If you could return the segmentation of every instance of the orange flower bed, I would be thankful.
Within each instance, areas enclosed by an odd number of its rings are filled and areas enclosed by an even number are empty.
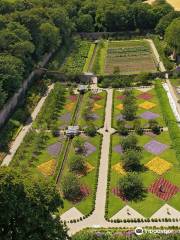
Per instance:
[[[157,105],[153,103],[148,101],[146,101],[144,102],[140,104],[139,103],[139,107],[143,108],[144,109],[148,110],[156,106]]]
[[[113,166],[112,167],[113,170],[117,172],[117,173],[122,175],[126,175],[126,172],[123,167],[121,163],[117,163],[119,164],[116,164]]]
[[[51,160],[49,161],[48,161],[44,163],[41,164],[37,167],[40,172],[46,176],[50,176],[53,175],[54,170],[56,165],[56,161],[55,160]]]
[[[119,110],[123,110],[123,104],[119,104],[115,107]]]
[[[92,110],[93,112],[102,108],[103,106],[96,103],[95,102]]]
[[[65,109],[68,111],[72,111],[72,110],[74,107],[75,103],[74,102],[70,102],[72,103],[69,103],[65,105]]]

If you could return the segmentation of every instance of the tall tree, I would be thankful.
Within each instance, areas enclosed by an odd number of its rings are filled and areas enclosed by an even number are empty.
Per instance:
[[[16,170],[8,168],[0,168],[0,213],[0,238],[3,240],[8,240],[37,239],[52,240],[56,239],[59,240],[63,240],[67,239],[67,231],[64,225],[61,224],[58,215],[54,214],[58,212],[58,208],[63,206],[62,202],[54,184],[43,178],[36,178],[32,176],[28,175],[23,175]]]

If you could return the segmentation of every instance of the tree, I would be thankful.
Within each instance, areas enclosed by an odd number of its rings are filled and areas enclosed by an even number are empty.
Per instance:
[[[97,132],[96,128],[93,123],[90,123],[85,130],[85,134],[91,137],[92,137],[96,136]]]
[[[161,18],[155,29],[156,33],[161,34],[159,35],[164,36],[165,32],[167,28],[171,23],[174,19],[180,17],[180,13],[178,12],[173,11],[169,13]]]
[[[141,73],[135,77],[135,81],[139,83],[144,86],[150,85],[149,84],[149,80],[150,82],[151,77],[150,73],[143,72]]]
[[[136,119],[134,122],[134,127],[135,131],[138,135],[142,135],[144,131],[142,125],[141,124],[141,120],[140,119]]]
[[[10,55],[0,55],[0,78],[2,82],[3,86],[2,84],[3,89],[8,95],[9,96],[16,91],[19,87],[23,79],[24,67],[23,63],[20,59]]]
[[[180,54],[180,18],[176,18],[178,19],[173,20],[171,24],[170,24],[166,30],[165,34],[165,38],[168,44],[173,48],[174,48],[175,52],[175,54]]]
[[[69,168],[71,172],[74,172],[78,174],[80,173],[81,175],[81,173],[84,174],[86,173],[86,164],[83,158],[81,158],[83,157],[79,155],[75,155],[70,159]]]
[[[43,50],[46,52],[52,51],[52,50],[57,48],[60,44],[61,43],[61,39],[59,30],[56,26],[52,24],[47,22],[48,23],[43,23],[40,25],[40,29],[41,39],[43,46]]]
[[[2,87],[2,82],[0,82],[0,110],[2,108],[6,100],[7,95],[4,91]]]
[[[81,15],[78,17],[76,25],[77,25],[77,31],[80,32],[93,32],[94,30],[94,25],[92,16],[89,14],[83,14],[85,15]]]
[[[62,188],[63,194],[65,198],[71,201],[74,201],[80,198],[78,197],[81,197],[81,192],[80,183],[78,179],[75,175],[71,174],[68,174],[63,178],[62,183]]]
[[[5,168],[0,168],[0,213],[0,238],[3,240],[14,239],[18,240],[25,239],[56,239],[63,240],[67,239],[67,231],[65,227],[60,223],[60,219],[56,213],[58,212],[58,208],[63,206],[62,201],[58,192],[57,192],[55,184],[54,184],[43,177],[39,178],[29,175],[25,175],[21,173],[17,170],[3,167]]]
[[[160,134],[160,132],[161,130],[159,125],[157,121],[155,120],[149,120],[149,128],[151,128],[152,132],[156,134]]]
[[[140,169],[141,163],[140,165],[141,156],[142,158],[141,152],[134,150],[128,150],[124,152],[122,156],[122,162],[123,166],[126,171],[139,171]]]
[[[118,120],[117,123],[117,130],[120,135],[127,136],[128,134],[128,130],[125,125],[127,123],[123,120],[118,121],[120,120]]]
[[[129,149],[133,150],[131,149],[136,150],[140,150],[140,147],[138,145],[138,140],[136,136],[131,134],[131,135],[128,136],[123,138],[121,144],[124,151],[131,150]]]
[[[139,201],[143,199],[146,195],[147,190],[145,188],[138,174],[134,173],[130,173],[120,179],[118,185],[120,190],[128,201]]]
[[[134,119],[136,116],[137,108],[136,99],[132,91],[126,90],[125,91],[123,95],[126,97],[123,100],[123,108],[122,113],[125,118],[125,119],[130,121]]]
[[[73,146],[74,146],[76,152],[79,153],[83,153],[85,149],[84,144],[85,143],[83,139],[79,137],[76,137],[74,140]]]

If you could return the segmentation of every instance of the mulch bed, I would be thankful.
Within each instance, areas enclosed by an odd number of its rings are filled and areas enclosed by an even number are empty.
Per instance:
[[[165,144],[163,144],[155,140],[153,140],[144,145],[144,149],[149,152],[153,154],[157,154],[156,155],[160,154],[166,150],[169,146]]]
[[[170,182],[163,178],[160,178],[154,182],[149,188],[148,190],[152,193],[154,194],[161,199],[166,201],[173,197],[177,192],[179,192],[180,189],[176,186]]]
[[[116,187],[112,189],[112,193],[116,196],[122,199],[122,200],[127,202],[127,200],[121,190],[117,187]]]
[[[49,154],[54,156],[58,156],[58,155],[60,151],[62,146],[62,144],[58,142],[56,143],[55,143],[51,145],[48,146],[47,150]]]
[[[152,132],[145,132],[144,134],[150,137],[153,137],[151,138],[158,136]]]

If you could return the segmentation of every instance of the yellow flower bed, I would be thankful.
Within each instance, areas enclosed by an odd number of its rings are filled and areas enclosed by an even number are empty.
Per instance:
[[[89,173],[95,169],[95,167],[90,164],[91,163],[86,162],[87,173]]]
[[[121,163],[117,163],[119,164],[116,164],[113,166],[112,167],[113,170],[117,172],[117,173],[122,175],[126,175],[126,172],[123,167]]]
[[[156,106],[156,104],[148,101],[146,101],[144,102],[140,104],[139,103],[139,107],[143,108],[144,109],[148,110]]]
[[[160,175],[161,175],[167,171],[172,167],[172,164],[163,159],[160,158],[160,157],[156,157],[154,158],[145,165],[147,168]]]
[[[102,108],[103,106],[99,104],[95,103],[94,104],[94,105],[92,109],[93,112]]]
[[[56,161],[55,160],[51,160],[49,161],[48,161],[44,163],[43,163],[38,166],[37,167],[41,173],[45,175],[45,176],[49,176],[53,175],[54,170],[56,165]]]
[[[65,105],[65,109],[68,111],[72,111],[73,108],[75,104],[76,103],[72,102],[70,103],[69,103]]]
[[[119,110],[123,110],[123,104],[119,104],[115,107]]]

